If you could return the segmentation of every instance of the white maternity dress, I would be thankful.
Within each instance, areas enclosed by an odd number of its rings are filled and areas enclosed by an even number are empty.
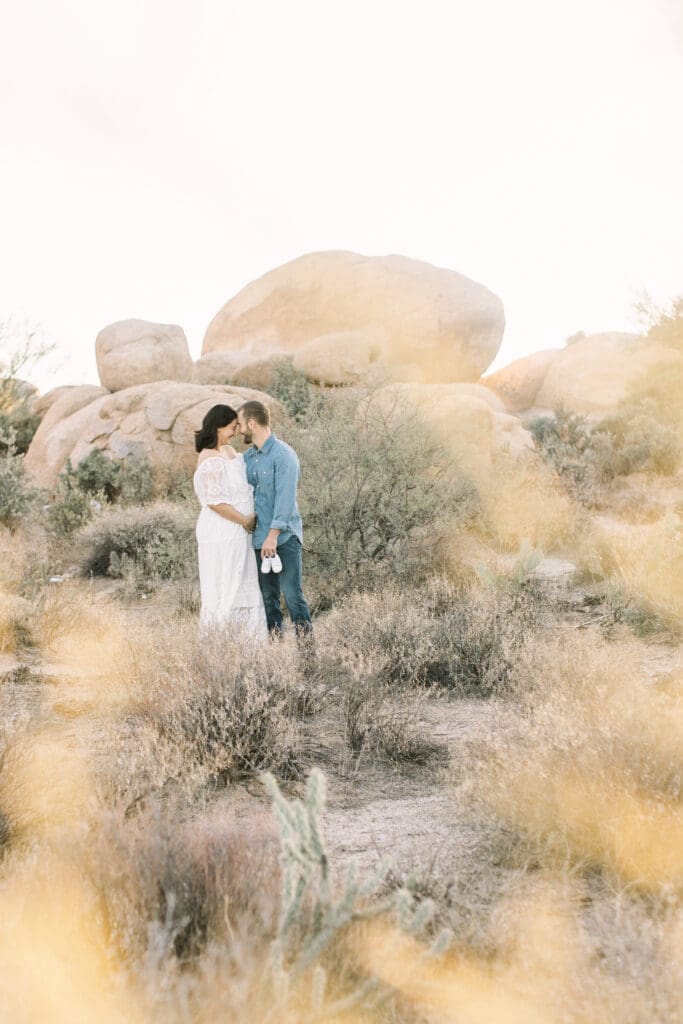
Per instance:
[[[242,455],[238,454],[233,458],[222,456],[209,456],[198,465],[193,481],[195,492],[202,506],[196,527],[201,597],[200,628],[228,627],[256,639],[265,639],[267,635],[266,616],[258,579],[258,570],[251,537],[241,525],[228,520],[212,509],[209,505],[228,504],[244,515],[252,515],[254,511],[253,487],[247,483],[246,468]]]

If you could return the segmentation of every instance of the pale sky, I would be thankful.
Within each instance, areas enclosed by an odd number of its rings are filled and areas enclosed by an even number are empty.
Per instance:
[[[97,382],[93,341],[101,326],[130,316],[182,325],[196,358],[209,320],[244,285],[280,263],[316,249],[348,249],[371,255],[399,253],[459,271],[495,290],[505,305],[507,328],[494,368],[540,348],[558,346],[576,330],[634,329],[633,304],[645,290],[662,303],[683,291],[683,0],[254,0],[0,0],[0,316],[28,317],[59,345],[59,361],[29,375],[43,390],[56,383]]]

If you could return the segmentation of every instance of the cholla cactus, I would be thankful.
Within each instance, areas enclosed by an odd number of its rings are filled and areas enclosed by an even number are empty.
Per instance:
[[[308,780],[304,799],[286,800],[271,774],[264,775],[265,784],[271,797],[280,832],[282,876],[282,901],[277,935],[273,945],[271,963],[276,993],[285,999],[291,982],[313,966],[311,1002],[314,1009],[322,1010],[325,997],[326,975],[324,968],[316,962],[340,930],[351,922],[393,911],[401,928],[415,934],[421,932],[433,914],[433,905],[428,899],[417,903],[409,884],[385,899],[377,899],[368,904],[369,897],[376,895],[386,878],[388,863],[384,861],[366,882],[359,881],[355,864],[349,867],[341,893],[336,897],[331,880],[329,859],[320,831],[320,817],[325,807],[326,787],[325,778],[318,769],[313,769]],[[340,1012],[369,999],[376,1005],[382,997],[374,991],[379,987],[376,979],[370,978],[347,998],[336,1003],[333,1010]],[[435,954],[442,953],[451,936],[442,931],[430,949]]]
[[[288,801],[282,794],[272,774],[265,775],[265,784],[271,796],[280,831],[282,878],[282,902],[275,948],[275,961],[283,965],[294,925],[306,925],[296,956],[289,966],[289,976],[296,977],[313,964],[339,930],[353,920],[389,909],[392,904],[388,901],[376,904],[371,912],[361,907],[361,902],[378,890],[386,875],[387,866],[384,862],[374,875],[363,884],[358,881],[354,864],[349,868],[341,895],[336,899],[332,890],[329,859],[320,832],[319,820],[325,806],[326,790],[325,778],[318,769],[313,769],[308,780],[304,799]]]

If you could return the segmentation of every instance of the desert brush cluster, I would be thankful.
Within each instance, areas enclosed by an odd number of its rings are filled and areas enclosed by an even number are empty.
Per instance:
[[[369,385],[318,387],[284,358],[275,367],[269,390],[282,409],[277,427],[301,456],[306,583],[315,620],[315,653],[290,636],[255,649],[227,633],[199,634],[195,501],[187,473],[135,455],[117,462],[99,448],[63,468],[54,487],[39,487],[22,464],[37,422],[10,366],[0,390],[0,1001],[6,1021],[184,1024],[294,1022],[513,1024],[676,1024],[683,1020],[683,580],[682,377],[646,372],[608,415],[598,420],[562,407],[529,418],[532,447],[475,464],[456,438],[437,431],[427,409]],[[645,338],[654,346],[683,350],[683,304],[652,320]]]

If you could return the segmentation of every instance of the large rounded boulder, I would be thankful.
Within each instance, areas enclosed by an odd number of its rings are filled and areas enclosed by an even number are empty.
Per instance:
[[[219,351],[241,352],[246,362],[267,360],[275,356],[301,357],[301,368],[320,384],[336,384],[350,376],[353,380],[371,363],[382,362],[393,380],[435,383],[477,380],[490,364],[499,349],[505,327],[502,301],[483,285],[453,271],[401,256],[369,257],[350,252],[330,251],[307,254],[275,269],[250,284],[223,306],[209,325],[203,343],[203,354]],[[324,355],[343,335],[354,337],[347,358],[330,358],[329,374],[325,372]]]
[[[79,407],[76,395],[67,392],[49,407],[25,457],[24,465],[36,482],[45,487],[53,486],[69,458],[75,466],[96,447],[120,462],[131,456],[147,457],[153,465],[190,472],[195,464],[194,435],[207,411],[215,404],[226,404],[236,408],[249,399],[256,399],[269,406],[276,419],[282,415],[282,408],[274,399],[260,391],[236,387],[223,388],[165,381],[94,396]]]
[[[496,393],[503,401],[507,410],[514,413],[522,412],[536,405],[537,395],[551,366],[560,353],[557,348],[539,351],[516,360],[482,379],[481,383]]]
[[[680,352],[652,344],[640,335],[629,333],[605,332],[581,337],[561,351],[551,362],[535,397],[534,405],[540,409],[565,409],[592,416],[609,415],[622,400],[628,399],[632,386],[641,378],[653,371],[664,372],[682,359]]]
[[[179,326],[154,323],[137,319],[115,322],[99,332],[96,339],[96,357],[98,373],[103,386],[113,392],[140,385],[164,380],[191,381],[193,374],[193,365],[184,331]]]
[[[62,385],[54,388],[42,395],[37,395],[32,398],[29,405],[31,412],[43,420],[55,404],[60,403],[59,407],[58,418],[62,419],[98,398],[109,393],[106,388],[93,385]]]
[[[436,435],[456,456],[461,465],[477,477],[483,469],[490,467],[496,453],[506,453],[513,457],[533,448],[532,437],[516,417],[508,414],[501,400],[483,385],[468,383],[442,384],[418,384],[394,383],[378,389],[369,401],[377,402],[387,416],[406,415],[413,409],[432,427]],[[360,407],[362,412],[366,407],[367,399]]]

